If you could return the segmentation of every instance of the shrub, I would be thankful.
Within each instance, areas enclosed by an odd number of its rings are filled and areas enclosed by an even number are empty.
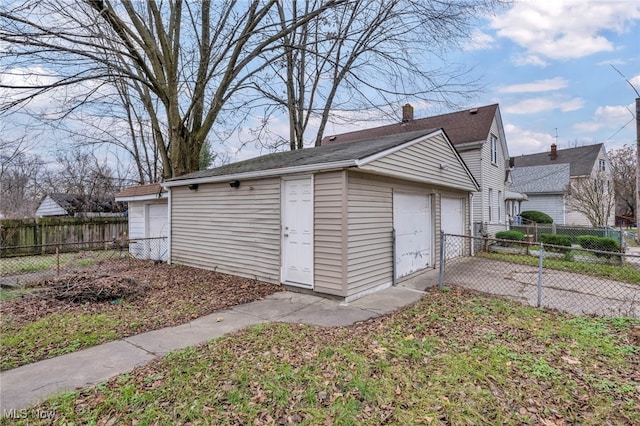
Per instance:
[[[547,244],[561,246],[571,247],[572,243],[572,237],[568,235],[558,234],[541,234],[539,237],[540,242]]]
[[[556,234],[540,234],[539,241],[545,244],[556,246],[561,246],[570,248],[572,244],[572,237],[568,235]],[[569,249],[565,249],[556,247],[557,248],[548,248],[552,251],[565,252]]]
[[[514,230],[511,230],[507,231],[501,231],[496,233],[495,235],[496,239],[512,240],[517,241],[523,241],[525,237],[523,232],[518,231]]]
[[[597,250],[607,252],[620,252],[620,247],[618,241],[612,238],[592,236],[590,235],[583,235],[577,237],[578,242],[580,246],[586,249],[593,250]]]
[[[526,211],[519,213],[522,218],[532,222],[539,223],[549,223],[547,224],[553,223],[553,219],[550,216],[543,212],[537,211]]]

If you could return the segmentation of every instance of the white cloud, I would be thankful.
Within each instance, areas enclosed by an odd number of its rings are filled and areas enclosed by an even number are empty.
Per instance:
[[[464,46],[463,50],[467,51],[478,50],[485,50],[494,47],[495,43],[495,39],[490,35],[486,33],[479,31],[475,31],[471,36],[468,44]]]
[[[637,75],[629,79],[629,81],[640,93],[640,75]]]
[[[526,66],[531,65],[543,68],[547,66],[549,63],[538,56],[529,54],[527,55],[516,55],[511,59],[515,66]]]
[[[612,31],[620,34],[626,31],[634,19],[640,18],[640,2],[631,1],[574,0],[552,1],[540,1],[518,2],[505,13],[494,17],[489,25],[497,31],[498,36],[510,39],[527,50],[527,54],[555,59],[567,59],[584,57],[599,52],[612,51],[616,48],[610,40],[606,38],[605,32]]]
[[[545,111],[558,110],[565,112],[577,110],[582,108],[584,104],[584,100],[580,98],[567,99],[560,97],[550,97],[546,98],[542,97],[525,99],[519,102],[507,105],[504,109],[506,112],[514,114],[531,114]]]
[[[572,128],[578,132],[587,133],[592,133],[604,128],[617,129],[628,124],[630,120],[633,120],[634,103],[626,106],[608,106],[598,107],[595,112],[591,121],[580,122],[573,125]]]
[[[523,155],[542,152],[548,149],[551,144],[555,142],[555,137],[548,133],[535,132],[530,130],[524,129],[511,124],[505,124],[504,128],[509,147],[509,155],[514,156]]]
[[[541,92],[558,90],[568,86],[568,82],[565,78],[557,77],[556,78],[540,80],[532,82],[499,87],[497,91],[504,93],[522,93]]]

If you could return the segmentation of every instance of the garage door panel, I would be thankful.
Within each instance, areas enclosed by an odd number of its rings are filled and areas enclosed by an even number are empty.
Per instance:
[[[394,210],[394,228],[396,232],[396,277],[399,278],[425,268],[431,265],[432,245],[432,237],[431,204],[429,195],[401,193],[393,193]]]

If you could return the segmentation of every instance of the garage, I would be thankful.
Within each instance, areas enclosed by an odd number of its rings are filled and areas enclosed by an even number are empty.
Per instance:
[[[129,251],[134,258],[160,260],[166,261],[168,257],[168,243],[167,238],[169,231],[168,202],[167,192],[158,184],[129,187],[116,195],[116,201],[128,202],[128,229]]]
[[[433,265],[432,258],[433,236],[431,214],[431,196],[425,194],[393,192],[393,222],[395,233],[395,279],[406,276]]]

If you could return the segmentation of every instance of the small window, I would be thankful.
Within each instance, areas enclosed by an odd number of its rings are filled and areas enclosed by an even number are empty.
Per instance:
[[[496,136],[492,134],[490,142],[491,142],[491,161],[493,164],[497,164],[498,160],[498,140]]]
[[[488,189],[488,221],[491,222],[492,222],[493,218],[493,191],[490,187],[490,189]]]
[[[600,159],[599,162],[599,171],[605,171],[606,169],[606,163],[604,159]]]

